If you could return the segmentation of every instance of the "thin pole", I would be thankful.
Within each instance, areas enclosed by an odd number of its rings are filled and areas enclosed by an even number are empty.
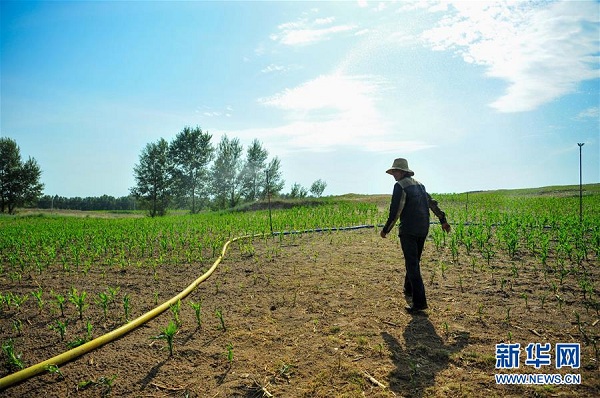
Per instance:
[[[580,183],[579,181],[580,189],[580,212],[579,210],[580,216],[580,224],[582,221],[582,208],[583,210],[582,201],[582,147],[585,143],[578,143],[579,149],[579,171]]]
[[[273,235],[272,217],[271,212],[271,206],[270,195],[271,197],[270,191],[269,172],[268,168],[266,171],[266,179],[268,203],[269,218],[270,228],[271,234]]]

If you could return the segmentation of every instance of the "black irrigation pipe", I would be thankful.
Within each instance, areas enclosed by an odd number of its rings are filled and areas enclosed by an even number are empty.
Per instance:
[[[358,226],[342,227],[335,227],[319,228],[302,230],[282,231],[275,231],[271,234],[274,236],[285,235],[308,233],[329,232],[334,231],[339,231],[356,230],[361,229],[374,228],[376,225],[356,225]],[[383,227],[383,225],[377,225],[379,226]]]

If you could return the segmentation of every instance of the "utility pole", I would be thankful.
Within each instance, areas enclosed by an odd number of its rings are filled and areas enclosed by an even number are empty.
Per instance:
[[[580,224],[582,221],[582,212],[583,208],[582,203],[582,147],[585,143],[578,143],[579,149],[579,171],[580,183],[579,181],[580,189]]]

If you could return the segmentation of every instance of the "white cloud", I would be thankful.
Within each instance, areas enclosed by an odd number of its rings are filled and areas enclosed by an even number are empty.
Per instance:
[[[268,73],[285,71],[286,69],[285,67],[281,65],[271,64],[261,70],[262,73]]]
[[[305,45],[321,41],[327,40],[337,34],[354,30],[357,28],[353,25],[331,25],[335,21],[334,17],[316,19],[312,22],[305,18],[303,18],[297,21],[280,24],[278,27],[279,32],[275,33],[270,36],[271,40],[290,46]]]
[[[295,64],[291,65],[280,65],[272,63],[273,64],[270,64],[266,67],[261,70],[261,72],[265,74],[274,73],[287,72],[297,70],[303,68],[300,66]]]
[[[230,117],[232,116],[233,108],[229,105],[227,105],[224,110],[216,110],[208,106],[203,106],[196,109],[195,113],[200,114],[201,114],[205,117],[219,117],[223,116]]]
[[[578,120],[595,119],[600,120],[600,108],[598,107],[591,107],[586,109],[581,112],[576,116],[576,120]]]
[[[261,103],[287,110],[306,111],[321,109],[334,109],[344,112],[352,111],[362,114],[374,111],[374,99],[383,82],[372,76],[347,76],[339,74],[321,76],[292,89],[287,89],[270,97],[259,99]]]
[[[524,2],[459,2],[452,3],[454,13],[445,15],[435,28],[425,31],[422,37],[436,50],[451,50],[461,55],[466,62],[485,66],[487,75],[507,81],[509,85],[505,94],[489,105],[501,112],[516,112],[532,110],[564,95],[574,92],[581,81],[600,78],[598,65],[599,31],[600,13],[596,2],[571,2],[563,1],[547,4]]]
[[[314,24],[317,25],[325,25],[333,23],[335,21],[335,17],[328,17],[326,18],[319,18],[315,20]]]
[[[288,123],[279,127],[252,132],[263,137],[269,137],[270,145],[275,146],[279,153],[294,150],[327,151],[336,148],[353,147],[368,151],[390,152],[401,150],[408,152],[430,147],[425,142],[411,140],[405,140],[401,137],[394,137],[391,125],[381,114],[377,108],[377,103],[382,94],[390,87],[386,81],[376,76],[351,76],[340,74],[332,74],[320,76],[296,87],[282,91],[272,96],[257,100],[264,105],[280,109],[287,112]]]

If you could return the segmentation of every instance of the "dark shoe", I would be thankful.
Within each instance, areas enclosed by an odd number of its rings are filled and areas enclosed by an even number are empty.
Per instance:
[[[414,306],[409,306],[405,307],[406,311],[411,314],[419,313],[427,309],[428,307],[427,305],[421,306],[416,306],[412,305]]]

